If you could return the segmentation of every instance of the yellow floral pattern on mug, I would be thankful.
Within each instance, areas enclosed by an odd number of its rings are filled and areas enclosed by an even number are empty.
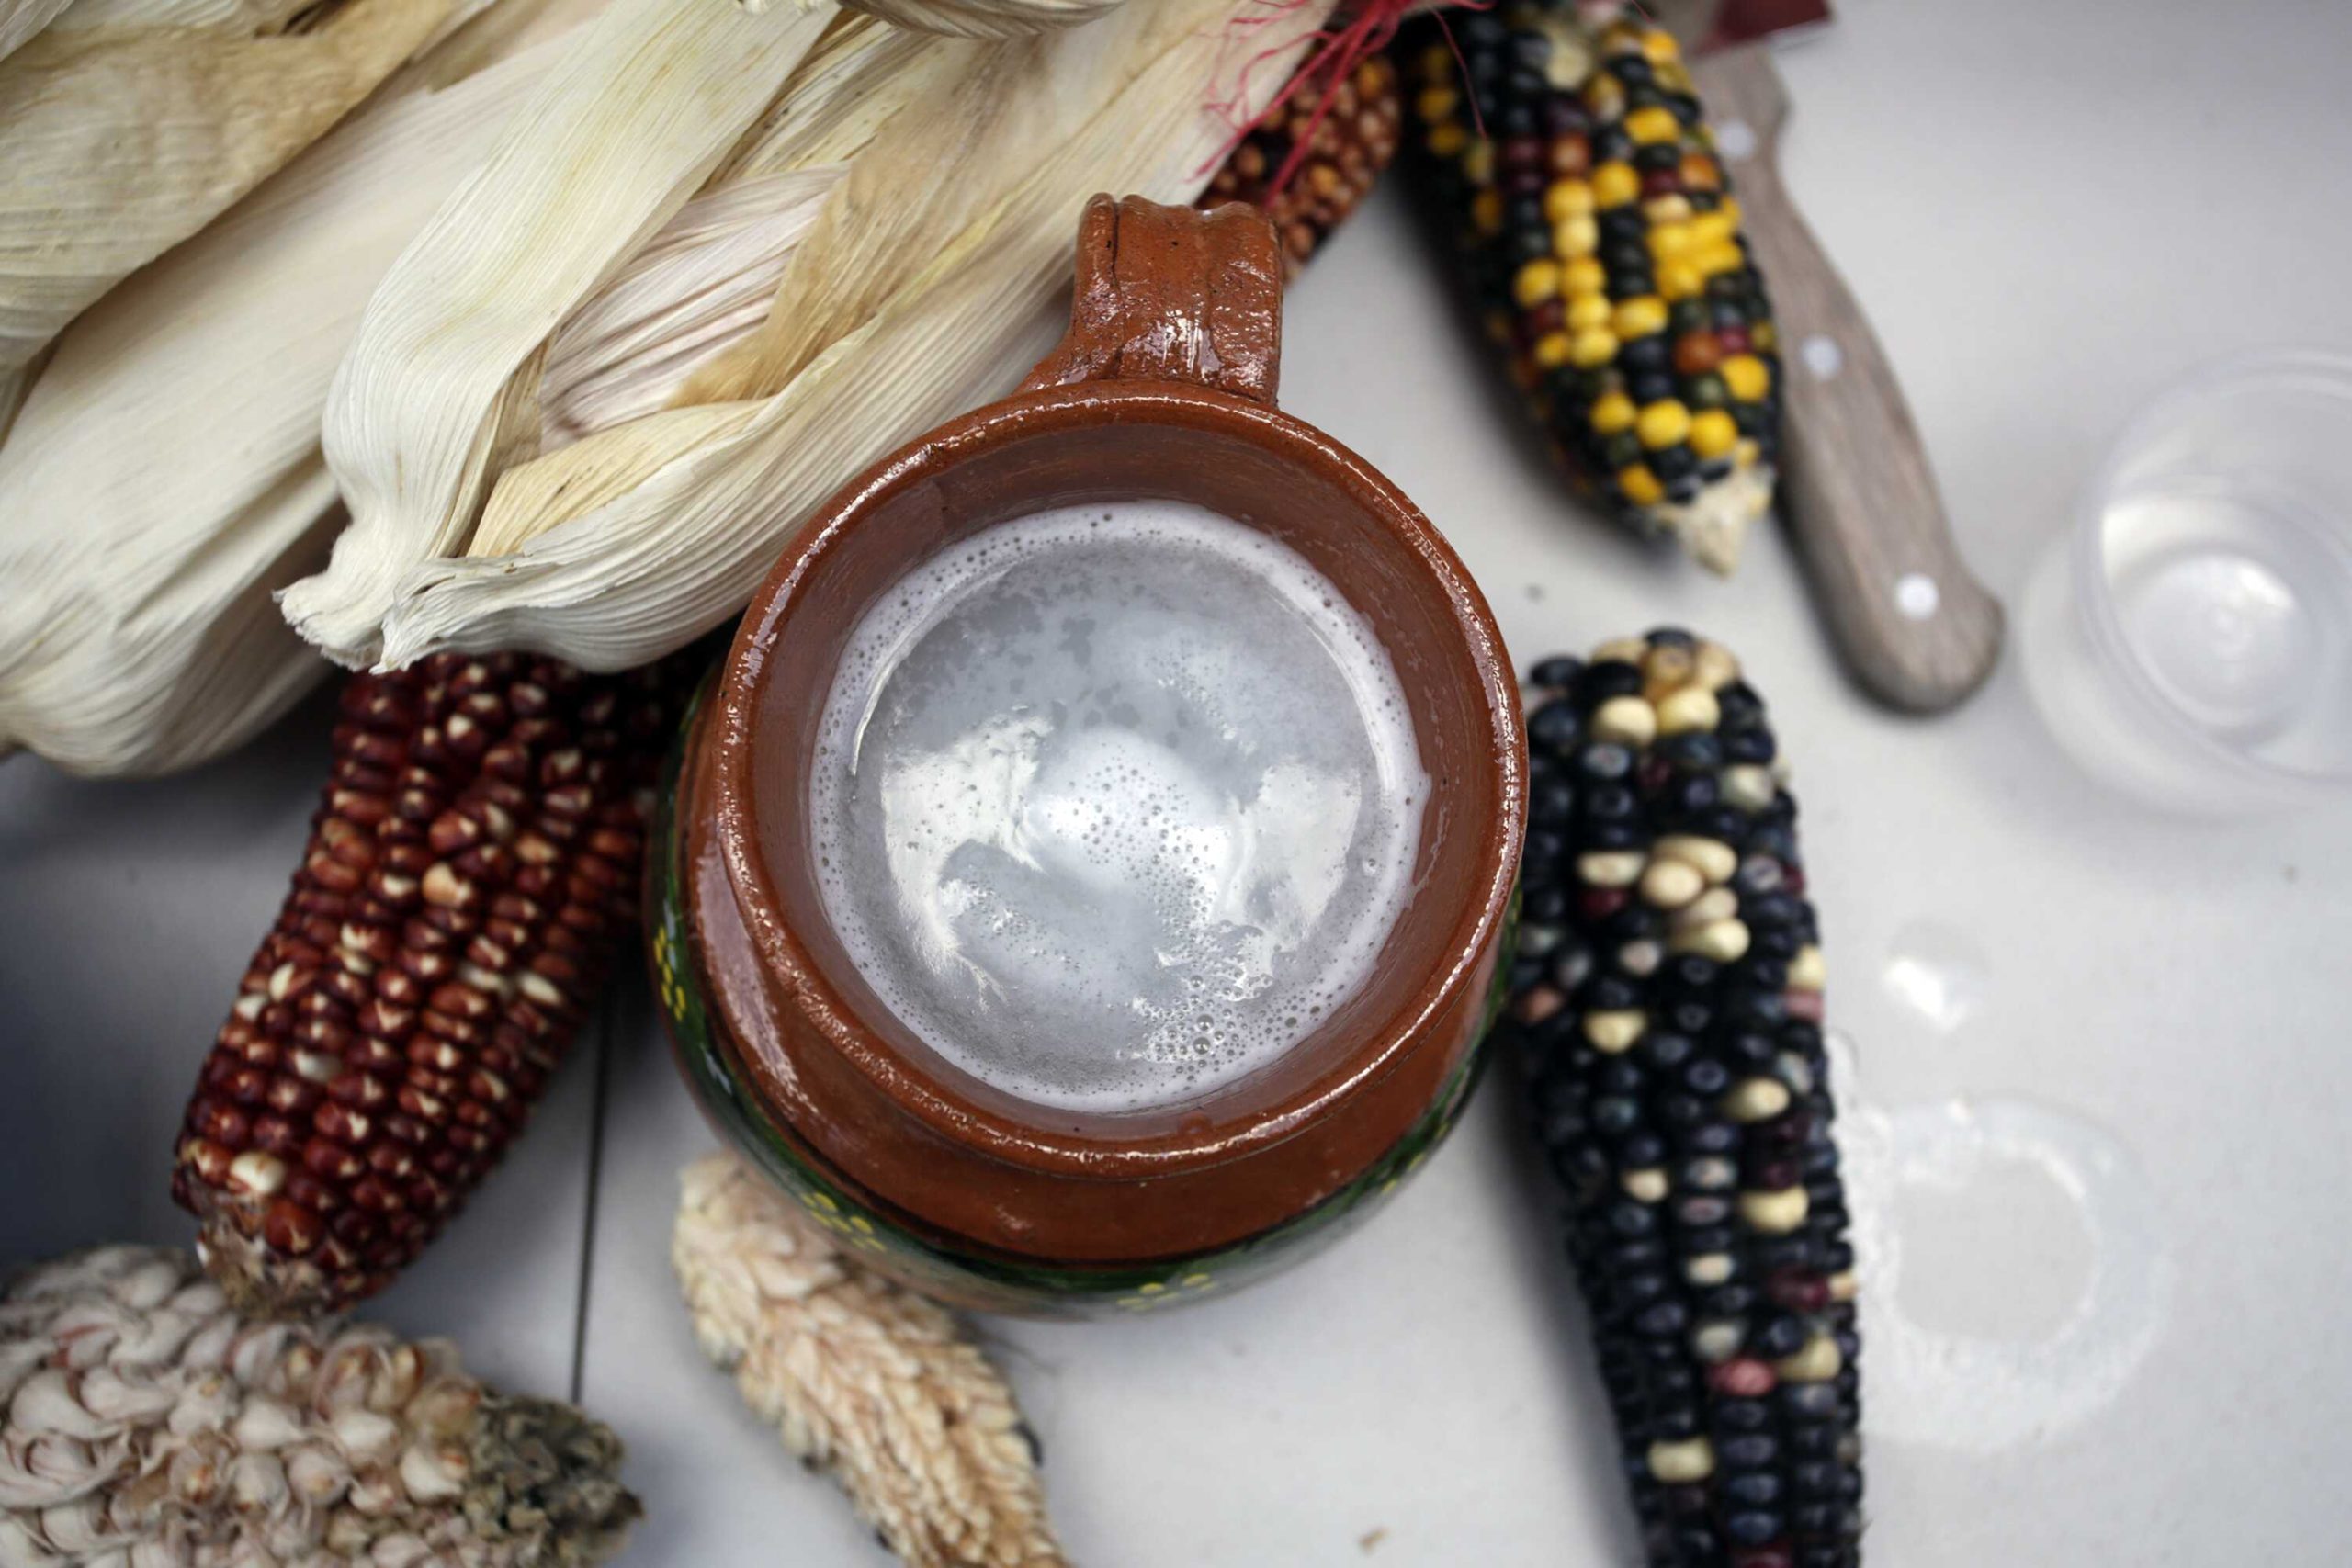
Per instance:
[[[665,920],[655,928],[652,948],[660,1001],[673,1017],[686,1012],[689,1001],[686,988],[678,976],[676,962],[676,945],[672,937],[669,921]]]
[[[1136,1312],[1148,1311],[1186,1301],[1196,1300],[1216,1291],[1218,1283],[1213,1275],[1204,1270],[1192,1270],[1165,1281],[1149,1281],[1137,1286],[1133,1292],[1115,1297],[1115,1304],[1122,1309]]]
[[[797,1193],[801,1204],[815,1223],[853,1248],[871,1253],[883,1253],[890,1249],[874,1224],[866,1215],[846,1208],[835,1198],[826,1192],[804,1189]]]

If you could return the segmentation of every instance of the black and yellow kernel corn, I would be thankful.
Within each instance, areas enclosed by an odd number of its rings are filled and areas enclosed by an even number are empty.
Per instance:
[[[1763,706],[1725,649],[1670,628],[1535,666],[1530,698],[1530,825],[1522,869],[1522,919],[1510,1007],[1497,1032],[1523,1057],[1538,1143],[1566,1197],[1566,1244],[1584,1291],[1651,1568],[1857,1568],[1861,1526],[1855,1276],[1823,1047],[1821,950],[1794,834],[1796,804],[1783,785]]]
[[[1780,412],[1778,344],[1763,284],[1739,230],[1739,210],[1674,39],[1628,7],[1591,23],[1591,7],[1566,0],[1508,0],[1488,11],[1449,10],[1408,27],[1398,45],[1412,110],[1411,163],[1464,256],[1475,302],[1562,462],[1583,487],[1643,532],[1673,534],[1711,568],[1731,570],[1746,529],[1770,502]]]

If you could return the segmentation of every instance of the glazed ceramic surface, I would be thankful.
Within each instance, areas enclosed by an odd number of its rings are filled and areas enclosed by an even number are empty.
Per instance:
[[[1083,220],[1071,333],[1015,396],[953,422],[878,465],[819,513],[760,592],[687,730],[670,792],[650,907],[662,996],[686,1075],[714,1122],[823,1221],[913,1283],[961,1303],[1009,1311],[1149,1306],[1223,1290],[1330,1236],[1400,1179],[1445,1131],[1473,1078],[1504,949],[1523,807],[1518,700],[1488,611],[1449,547],[1403,496],[1355,456],[1275,409],[1281,271],[1269,225],[1238,207],[1210,215],[1102,198]],[[1371,623],[1396,667],[1432,784],[1409,904],[1387,937],[1374,975],[1323,1027],[1265,1068],[1178,1104],[1115,1113],[1046,1109],[980,1082],[927,1046],[874,995],[825,919],[808,851],[807,774],[830,672],[863,612],[918,561],[981,528],[1048,507],[1137,498],[1189,501],[1265,531],[1308,558]]]

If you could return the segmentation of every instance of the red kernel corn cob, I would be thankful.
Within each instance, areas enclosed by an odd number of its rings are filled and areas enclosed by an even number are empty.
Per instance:
[[[1318,247],[1360,205],[1396,152],[1403,119],[1395,67],[1386,58],[1375,55],[1358,62],[1331,92],[1327,105],[1314,82],[1306,82],[1266,122],[1252,129],[1235,148],[1196,203],[1205,209],[1236,199],[1263,208],[1281,236],[1287,276],[1295,276]],[[1286,181],[1280,178],[1303,140],[1307,150]]]
[[[537,657],[442,655],[397,673],[356,675],[344,689],[331,773],[301,868],[199,1075],[177,1149],[173,1195],[202,1222],[198,1252],[241,1308],[292,1315],[338,1309],[379,1290],[436,1235],[518,1132],[594,997],[614,949],[632,926],[651,784],[688,685],[682,659],[621,676],[590,675]]]

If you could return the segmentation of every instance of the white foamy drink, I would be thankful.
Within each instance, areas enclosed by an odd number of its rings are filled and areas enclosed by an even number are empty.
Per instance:
[[[1053,510],[990,527],[919,564],[867,611],[850,637],[821,715],[808,798],[810,840],[824,911],[858,971],[897,1017],[948,1061],[1004,1092],[1046,1107],[1113,1111],[1178,1103],[1274,1061],[1363,986],[1409,896],[1429,784],[1396,670],[1369,624],[1305,558],[1263,532],[1185,502],[1140,502]]]

